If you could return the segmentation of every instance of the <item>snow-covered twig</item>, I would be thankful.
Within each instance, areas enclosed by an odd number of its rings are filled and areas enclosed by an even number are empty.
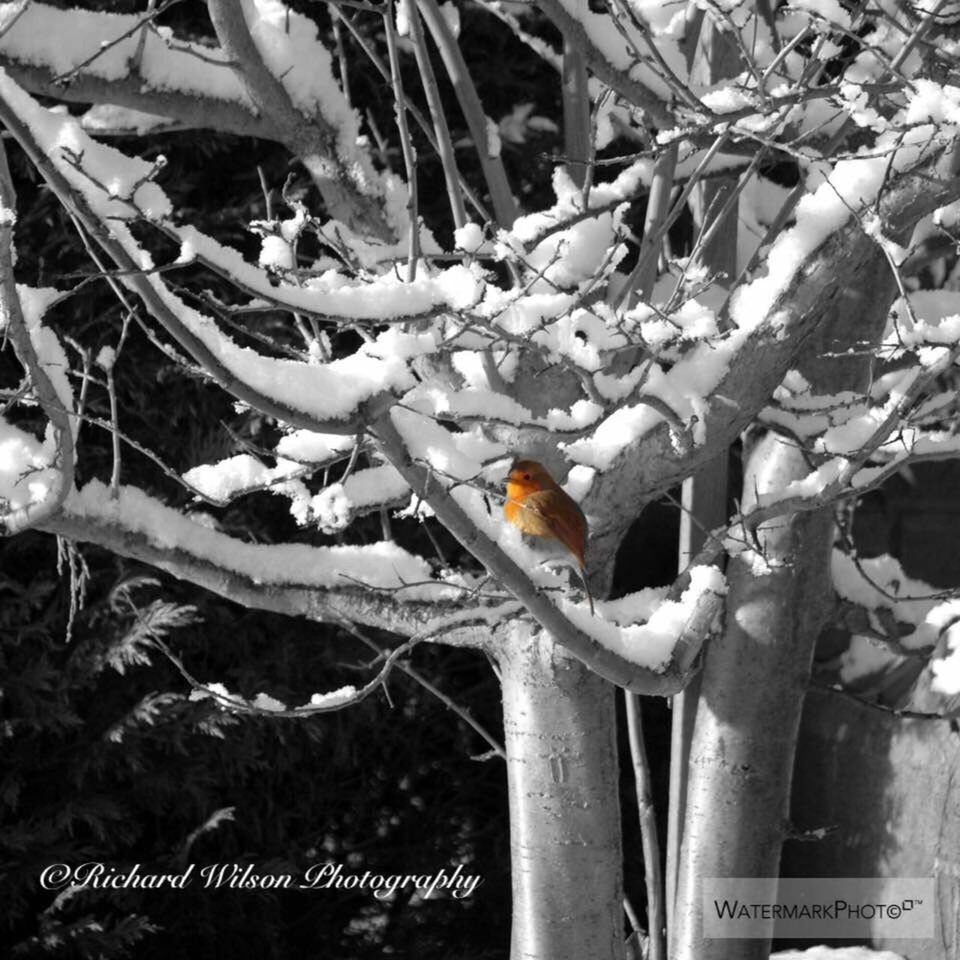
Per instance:
[[[52,82],[58,86],[62,85],[66,86],[70,84],[76,75],[82,72],[114,47],[130,38],[136,33],[140,35],[137,45],[137,51],[131,59],[131,68],[135,75],[138,71],[140,62],[142,58],[142,51],[145,40],[143,31],[152,21],[183,0],[168,0],[160,6],[152,8],[127,30],[108,41],[104,41],[95,52],[68,71],[55,77]]]
[[[36,484],[37,493],[26,503],[0,515],[0,525],[5,533],[12,534],[41,524],[59,511],[73,484],[75,453],[75,439],[69,411],[64,408],[65,399],[58,390],[39,355],[33,337],[42,335],[39,330],[31,331],[24,316],[14,279],[13,236],[16,219],[16,195],[8,166],[5,148],[0,140],[0,320],[29,378],[40,405],[49,421],[53,436],[47,464],[49,476],[45,482]]]
[[[389,242],[393,240],[393,232],[387,223],[381,201],[372,182],[360,182],[357,175],[361,165],[341,155],[342,130],[337,128],[335,119],[316,109],[309,115],[295,105],[287,88],[271,70],[254,40],[244,14],[245,7],[230,0],[207,0],[208,11],[222,47],[242,79],[250,96],[261,112],[271,116],[281,139],[303,162],[323,195],[331,215],[362,235],[370,235]],[[306,26],[298,22],[294,27],[302,31]],[[311,69],[319,69],[319,63],[314,63]]]

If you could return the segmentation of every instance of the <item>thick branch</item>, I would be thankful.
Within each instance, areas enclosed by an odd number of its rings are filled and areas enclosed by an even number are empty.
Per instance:
[[[579,629],[537,588],[520,567],[491,540],[479,531],[466,513],[446,490],[433,480],[427,468],[413,462],[396,427],[387,414],[372,427],[383,453],[403,477],[417,496],[424,500],[451,534],[483,564],[489,572],[506,586],[553,639],[604,678],[633,692],[648,695],[669,696],[682,689],[691,674],[696,656],[722,606],[722,596],[705,591],[690,616],[669,663],[661,673],[630,661],[602,645],[598,640]],[[678,584],[670,600],[679,596],[680,588]]]
[[[43,521],[38,529],[76,541],[93,543],[121,556],[149,564],[243,606],[332,623],[350,622],[406,636],[414,636],[437,631],[449,620],[449,628],[441,639],[447,642],[454,637],[464,646],[481,646],[489,631],[484,628],[471,629],[471,624],[485,624],[490,611],[478,608],[473,618],[468,607],[451,601],[404,601],[394,592],[372,589],[362,585],[324,588],[308,582],[275,584],[259,582],[253,577],[220,565],[207,556],[182,545],[174,546],[155,542],[146,533],[129,529],[118,523],[73,512],[68,505],[59,514]]]
[[[75,214],[85,228],[123,273],[120,282],[139,296],[151,314],[212,379],[237,399],[266,414],[295,426],[322,433],[355,434],[360,430],[368,415],[378,413],[393,402],[390,394],[381,394],[361,404],[356,416],[344,419],[319,420],[303,411],[287,406],[240,380],[204,341],[185,325],[154,286],[152,278],[141,272],[141,266],[80,196],[35,139],[32,131],[5,99],[0,96],[0,120],[24,150],[66,208]]]
[[[887,285],[878,286],[871,278],[886,278],[890,267],[878,243],[864,232],[859,220],[852,216],[845,226],[829,237],[808,259],[772,305],[765,318],[731,360],[726,374],[711,394],[699,428],[706,439],[693,447],[676,444],[675,429],[664,421],[623,449],[613,464],[597,477],[584,507],[595,520],[593,541],[598,549],[615,548],[639,507],[682,481],[727,448],[761,410],[796,359],[802,346],[839,299],[853,297],[858,312],[872,310],[871,298]],[[960,196],[960,178],[936,178],[929,163],[900,176],[879,204],[885,236],[902,236],[924,215]]]
[[[78,72],[69,84],[56,82],[59,74],[52,66],[25,63],[5,53],[0,42],[0,66],[18,83],[32,93],[72,103],[109,103],[169,118],[181,129],[206,129],[243,136],[250,136],[280,142],[285,142],[272,117],[253,113],[248,103],[154,87],[134,74],[109,80],[85,71]]]
[[[380,201],[362,190],[353,172],[338,154],[338,130],[317,112],[308,117],[295,107],[282,83],[267,67],[250,33],[241,5],[232,0],[208,0],[208,10],[219,40],[245,84],[249,94],[263,115],[271,117],[279,132],[279,138],[299,156],[316,183],[332,216],[364,235],[372,234],[388,242],[393,240],[392,232],[385,222]]]

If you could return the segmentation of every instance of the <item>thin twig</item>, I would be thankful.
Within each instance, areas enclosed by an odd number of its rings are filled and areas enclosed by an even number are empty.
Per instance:
[[[506,752],[503,746],[477,721],[473,718],[469,711],[459,705],[430,682],[416,669],[404,661],[399,661],[396,666],[440,701],[473,729],[490,747],[494,754],[506,760]],[[366,645],[380,656],[385,656],[385,651],[354,624],[341,624],[342,628]]]
[[[390,3],[384,11],[382,17],[385,30],[391,74],[391,81],[394,97],[395,113],[408,184],[409,246],[407,268],[407,282],[411,283],[416,279],[417,267],[420,256],[420,246],[418,212],[417,172],[416,155],[407,123],[405,101],[394,22],[395,5]]]
[[[434,129],[439,157],[444,174],[451,214],[455,228],[462,228],[467,221],[460,184],[461,178],[456,162],[455,154],[436,78],[428,52],[419,11],[414,3],[410,1],[408,17],[415,56]]]
[[[150,23],[182,0],[168,0],[162,6],[150,11],[132,27],[112,40],[102,42],[95,53],[68,71],[53,78],[52,83],[56,85],[67,85],[85,68],[102,56],[111,49],[145,27]]]
[[[435,0],[416,0],[428,28],[439,50],[468,126],[490,195],[498,225],[507,229],[512,225],[517,214],[517,209],[505,170],[500,157],[491,155],[486,116],[471,74],[449,25]]]
[[[666,960],[664,891],[655,810],[653,805],[651,779],[648,757],[644,743],[639,696],[624,691],[629,740],[642,841],[647,899],[649,942],[649,960]]]

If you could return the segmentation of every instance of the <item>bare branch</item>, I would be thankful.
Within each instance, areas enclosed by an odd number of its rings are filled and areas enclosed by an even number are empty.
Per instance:
[[[676,122],[671,112],[664,104],[661,99],[646,87],[630,78],[627,72],[613,65],[590,39],[581,22],[573,17],[559,0],[538,0],[538,4],[564,36],[580,48],[586,59],[588,67],[596,77],[615,91],[628,102],[644,110],[654,124],[662,129],[672,128]]]

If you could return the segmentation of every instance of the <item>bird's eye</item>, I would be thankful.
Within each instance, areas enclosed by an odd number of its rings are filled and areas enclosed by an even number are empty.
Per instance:
[[[531,480],[531,476],[529,473],[525,473],[521,476],[523,480],[527,481]]]

